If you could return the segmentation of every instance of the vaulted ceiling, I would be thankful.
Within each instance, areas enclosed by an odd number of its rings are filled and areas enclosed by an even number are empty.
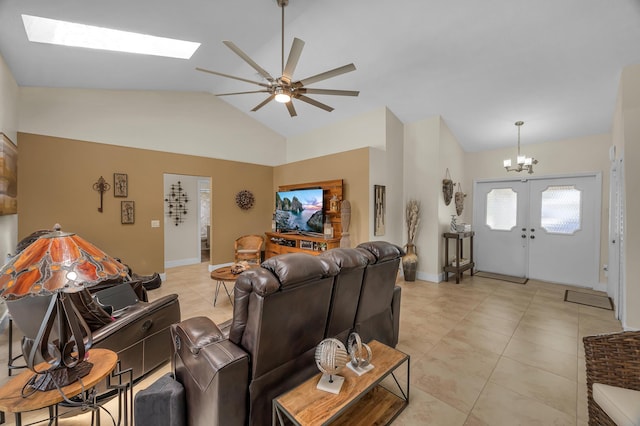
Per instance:
[[[523,119],[522,144],[536,143],[610,132],[620,73],[625,65],[640,63],[640,0],[456,0],[345,0],[291,0],[285,10],[285,52],[289,50],[294,36],[307,42],[293,77],[303,78],[352,62],[358,70],[312,85],[319,88],[360,90],[359,98],[318,95],[312,97],[335,108],[330,113],[297,101],[298,116],[292,119],[284,106],[273,102],[256,112],[249,111],[266,97],[260,93],[220,98],[286,137],[300,134],[386,105],[402,122],[410,122],[440,114],[466,151],[478,151],[514,145],[517,133],[514,122]],[[231,40],[272,75],[280,76],[281,11],[274,0],[135,0],[0,0],[0,52],[20,86],[153,90],[204,91],[214,94],[256,89],[253,85],[195,71],[198,66],[258,81],[261,77],[221,42]],[[21,13],[203,43],[190,60],[185,60],[31,43],[26,38]]]

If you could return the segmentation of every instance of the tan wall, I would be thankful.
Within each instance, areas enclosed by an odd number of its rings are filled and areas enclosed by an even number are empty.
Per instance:
[[[159,220],[163,224],[164,206],[163,173],[169,173],[212,177],[212,264],[233,261],[233,241],[240,235],[250,233],[262,233],[269,228],[273,205],[273,167],[245,163],[93,143],[24,133],[19,133],[19,239],[35,230],[52,227],[55,222],[60,223],[64,230],[75,232],[108,253],[121,258],[137,272],[143,274],[164,271],[164,245],[163,228],[151,228],[150,220]],[[98,213],[99,194],[91,188],[101,175],[113,185],[113,172],[128,174],[129,198],[113,198],[113,189],[104,194],[104,213]],[[120,203],[123,199],[135,201],[136,216],[134,225],[121,225],[120,220]],[[248,211],[240,210],[235,203],[235,194],[242,189],[252,190],[256,199],[255,206]]]
[[[343,189],[344,199],[348,199],[351,204],[351,225],[349,229],[352,247],[367,240],[369,227],[370,207],[371,203],[369,197],[369,148],[364,148],[286,164],[275,168],[273,181],[271,211],[274,207],[275,193],[280,185],[285,185],[339,179],[343,179]]]

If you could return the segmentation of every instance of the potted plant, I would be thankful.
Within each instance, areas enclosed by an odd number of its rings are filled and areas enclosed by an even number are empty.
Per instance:
[[[407,243],[404,247],[406,252],[402,259],[403,271],[405,281],[415,281],[418,259],[414,242],[420,221],[420,204],[416,199],[411,199],[407,202],[406,211],[407,237]]]

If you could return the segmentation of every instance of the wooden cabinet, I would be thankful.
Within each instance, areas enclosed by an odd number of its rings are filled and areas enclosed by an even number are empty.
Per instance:
[[[299,252],[317,255],[326,250],[339,247],[340,243],[340,238],[326,239],[320,235],[319,237],[306,235],[298,233],[284,233],[266,232],[265,255],[265,259],[281,254]]]
[[[455,273],[456,283],[459,283],[464,271],[469,270],[472,276],[474,273],[474,267],[473,244],[474,232],[459,232],[457,233],[444,233],[443,236],[445,240],[445,264],[443,268],[445,281],[448,281],[449,276],[449,272]],[[464,259],[463,254],[463,240],[469,237],[470,245],[470,255],[469,259]],[[455,260],[451,263],[449,256],[449,239],[455,239]]]

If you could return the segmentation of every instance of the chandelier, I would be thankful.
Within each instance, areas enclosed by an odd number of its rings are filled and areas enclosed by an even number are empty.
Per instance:
[[[518,149],[516,161],[516,165],[512,167],[512,160],[508,159],[504,160],[503,165],[507,171],[512,171],[519,172],[526,171],[530,174],[534,173],[533,172],[533,165],[537,164],[538,160],[534,159],[534,158],[521,155],[520,150],[520,127],[525,123],[522,121],[518,121],[514,124],[518,127]]]

